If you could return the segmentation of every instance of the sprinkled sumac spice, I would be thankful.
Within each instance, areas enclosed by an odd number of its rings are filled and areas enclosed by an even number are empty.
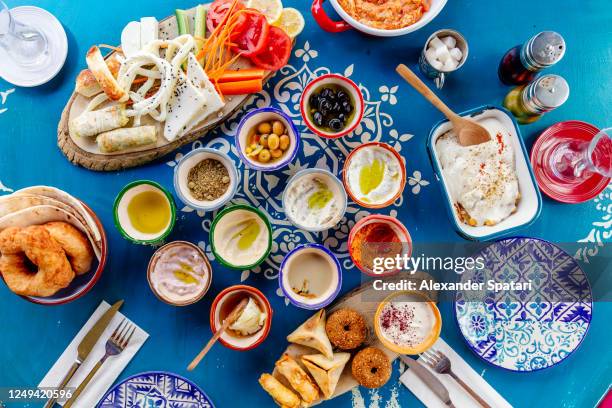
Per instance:
[[[385,305],[379,317],[382,330],[385,337],[390,341],[397,345],[404,347],[414,347],[424,342],[429,332],[430,322],[423,321],[423,315],[416,309],[425,305],[421,305],[417,302],[399,302],[397,303],[389,303]]]
[[[193,196],[198,200],[203,201],[212,201],[217,199],[223,195],[227,190],[230,183],[230,179],[228,170],[220,161],[213,159],[204,159],[189,170],[187,181],[188,187]]]

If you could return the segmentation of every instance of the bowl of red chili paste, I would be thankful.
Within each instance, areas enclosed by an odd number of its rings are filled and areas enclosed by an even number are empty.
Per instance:
[[[350,232],[348,241],[349,253],[354,264],[365,274],[378,277],[391,275],[401,271],[396,267],[397,263],[386,260],[390,258],[394,260],[398,257],[410,256],[412,252],[412,242],[410,234],[404,225],[396,219],[389,216],[375,214],[363,218],[356,223]],[[390,263],[394,265],[389,267]]]

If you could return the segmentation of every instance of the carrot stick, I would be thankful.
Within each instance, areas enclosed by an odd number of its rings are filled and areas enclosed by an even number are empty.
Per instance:
[[[226,95],[236,95],[249,94],[256,93],[262,91],[263,87],[263,83],[261,79],[254,79],[250,80],[231,82],[220,83],[216,84],[218,90],[221,94]]]
[[[237,82],[241,81],[257,79],[263,79],[265,72],[263,69],[243,69],[241,70],[225,70],[220,76],[217,80],[219,83],[232,82]]]

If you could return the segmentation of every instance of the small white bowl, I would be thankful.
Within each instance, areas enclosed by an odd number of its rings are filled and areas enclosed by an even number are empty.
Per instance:
[[[193,150],[181,158],[174,170],[174,188],[181,201],[188,206],[196,210],[207,211],[212,211],[221,207],[231,200],[236,193],[239,182],[239,178],[235,163],[231,159],[227,154],[211,148],[199,148]],[[223,195],[216,199],[211,201],[199,200],[192,194],[188,186],[188,176],[191,169],[205,159],[215,159],[222,163],[228,170],[230,181],[227,191]]]
[[[253,287],[245,285],[236,285],[227,288],[220,292],[214,300],[210,310],[210,324],[213,334],[222,326],[221,313],[225,304],[229,301],[235,304],[228,307],[234,308],[242,298],[247,296],[255,298],[258,304],[267,315],[266,319],[261,330],[249,336],[241,337],[237,337],[225,332],[220,336],[219,341],[225,346],[233,350],[244,351],[254,348],[261,344],[265,339],[270,331],[272,316],[273,312],[269,302],[263,293],[257,289]],[[230,313],[231,309],[226,312]]]
[[[251,169],[262,171],[274,171],[284,167],[293,160],[297,153],[300,142],[300,134],[290,117],[278,109],[271,107],[256,109],[250,112],[243,117],[238,127],[235,138],[235,143],[241,160]],[[261,163],[251,159],[247,156],[245,150],[248,145],[247,140],[253,128],[262,122],[278,120],[282,122],[290,139],[290,149],[278,160],[267,163]]]

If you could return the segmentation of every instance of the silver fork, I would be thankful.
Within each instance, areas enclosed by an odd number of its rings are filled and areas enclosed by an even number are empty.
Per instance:
[[[108,358],[120,354],[127,347],[135,331],[136,327],[124,318],[116,328],[107,341],[105,347],[106,351],[104,356],[99,360],[86,377],[76,389],[68,401],[64,404],[64,408],[70,408],[98,371]]]
[[[452,371],[451,366],[451,361],[446,355],[439,351],[434,349],[430,349],[421,354],[421,356],[427,365],[429,365],[437,374],[448,374],[484,408],[491,408],[491,406],[485,401],[471,388]]]

